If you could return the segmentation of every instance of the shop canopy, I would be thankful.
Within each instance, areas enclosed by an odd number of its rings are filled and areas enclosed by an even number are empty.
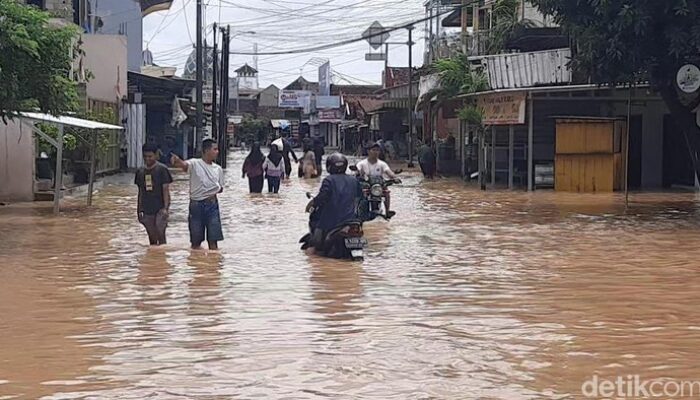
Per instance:
[[[57,149],[56,166],[56,176],[54,184],[54,214],[58,214],[59,210],[60,196],[60,192],[63,185],[62,178],[63,132],[65,126],[87,129],[91,133],[90,148],[90,174],[88,188],[87,204],[92,205],[92,199],[95,170],[97,139],[97,133],[102,130],[122,130],[123,127],[70,116],[55,116],[47,114],[28,112],[23,112],[19,114],[20,118],[32,124],[32,130],[51,144]],[[37,123],[44,123],[56,125],[59,130],[59,134],[56,139],[43,132],[35,125]]]

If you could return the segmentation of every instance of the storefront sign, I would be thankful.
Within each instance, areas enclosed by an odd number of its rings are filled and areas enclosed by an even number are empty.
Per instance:
[[[319,110],[318,113],[318,117],[320,122],[337,122],[341,120],[342,118],[342,114],[340,110],[336,109],[331,109],[329,110]]]
[[[278,104],[280,108],[299,108],[303,109],[305,108],[309,108],[311,100],[311,91],[284,90],[279,91],[279,100]]]
[[[335,109],[340,107],[340,96],[316,96],[316,109]]]
[[[685,93],[690,94],[696,92],[700,87],[700,69],[695,65],[691,64],[687,64],[680,68],[677,74],[677,82],[679,89]]]
[[[526,96],[525,92],[508,93],[485,95],[478,98],[478,106],[483,112],[483,125],[509,125],[524,124],[525,120]]]

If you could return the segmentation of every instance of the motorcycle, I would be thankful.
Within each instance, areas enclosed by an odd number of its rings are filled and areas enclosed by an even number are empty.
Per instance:
[[[389,221],[383,205],[390,186],[401,183],[400,179],[385,179],[382,177],[358,177],[363,193],[363,198],[358,208],[358,214],[362,222],[367,222],[372,221],[379,217]],[[357,166],[349,166],[352,171],[357,172]],[[402,170],[398,170],[394,173],[401,174]]]
[[[312,247],[316,250],[317,254],[327,257],[337,259],[346,259],[354,261],[362,261],[364,258],[364,249],[367,245],[367,241],[364,237],[362,226],[362,221],[350,221],[332,230],[324,235],[317,227],[320,216],[320,207],[310,207],[309,211],[309,232],[298,241],[302,244],[301,250],[305,250]],[[311,193],[307,193],[307,198],[312,199]]]

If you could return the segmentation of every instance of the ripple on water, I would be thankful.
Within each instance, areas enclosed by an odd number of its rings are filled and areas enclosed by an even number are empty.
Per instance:
[[[50,210],[34,205],[0,209],[0,255],[0,318],[0,398],[93,399],[258,398],[301,399],[327,398],[368,399],[560,398],[579,397],[581,384],[596,373],[607,376],[638,374],[644,377],[698,378],[700,361],[696,351],[700,338],[696,265],[700,250],[700,225],[695,197],[682,194],[634,194],[628,210],[618,196],[576,196],[553,193],[481,192],[449,179],[425,182],[410,173],[393,191],[398,216],[390,224],[378,221],[365,226],[370,246],[365,263],[337,262],[303,254],[296,243],[306,227],[305,192],[317,189],[319,181],[284,182],[280,196],[248,195],[238,172],[243,155],[235,152],[220,201],[226,238],[219,252],[188,251],[187,216],[187,181],[178,178],[174,184],[168,246],[149,249],[140,225],[134,219],[135,188],[126,184],[109,185],[100,191],[91,210],[71,201],[60,218],[49,218]]]

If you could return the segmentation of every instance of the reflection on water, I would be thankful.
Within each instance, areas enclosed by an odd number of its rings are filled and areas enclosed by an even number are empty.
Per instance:
[[[378,399],[549,398],[580,397],[581,384],[595,374],[605,378],[636,373],[644,378],[699,379],[700,315],[694,311],[700,300],[700,275],[695,271],[700,254],[700,211],[692,194],[635,194],[628,209],[619,195],[566,195],[551,193],[479,192],[450,179],[427,182],[412,174],[393,190],[398,216],[389,224],[378,221],[365,226],[370,246],[365,263],[338,262],[303,254],[296,243],[306,228],[305,191],[316,191],[319,181],[285,182],[279,196],[251,196],[237,173],[243,154],[235,154],[221,202],[226,237],[219,252],[189,251],[187,229],[187,181],[176,181],[168,246],[151,249],[134,213],[135,189],[128,185],[110,185],[97,195],[94,209],[84,209],[79,201],[71,202],[60,218],[50,218],[50,208],[30,204],[0,208],[0,256],[0,398],[117,398],[121,399],[220,398],[374,398]]]

